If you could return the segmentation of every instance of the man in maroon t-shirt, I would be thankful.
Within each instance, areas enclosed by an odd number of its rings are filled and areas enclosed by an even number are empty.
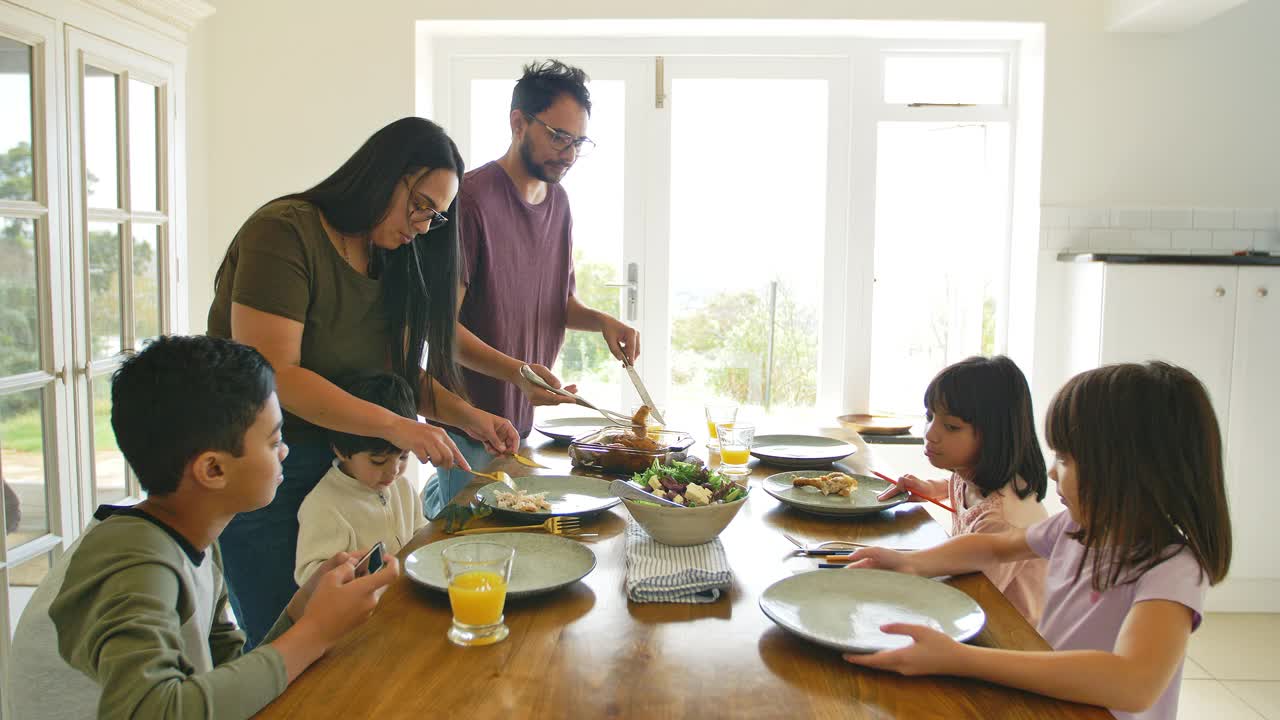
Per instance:
[[[535,387],[520,376],[518,368],[527,363],[554,388],[562,385],[550,370],[563,343],[566,329],[600,331],[616,359],[634,362],[640,351],[637,331],[605,313],[586,307],[576,297],[572,250],[572,221],[567,194],[559,183],[574,162],[594,145],[585,135],[591,107],[584,71],[553,60],[528,65],[513,92],[509,120],[513,138],[505,156],[466,173],[458,195],[459,235],[461,245],[458,340],[458,354],[471,402],[477,407],[510,420],[523,437],[532,429],[533,406],[569,402],[566,398]],[[433,518],[471,478],[462,471],[441,471],[429,481],[423,498],[427,516]],[[449,433],[472,467],[483,468],[490,460],[483,446],[459,431]]]

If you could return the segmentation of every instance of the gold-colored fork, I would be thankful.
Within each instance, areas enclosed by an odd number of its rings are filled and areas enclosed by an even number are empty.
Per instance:
[[[514,489],[516,487],[510,475],[504,472],[500,471],[492,473],[470,470],[473,475],[501,483]]]
[[[566,536],[575,536],[580,535],[581,528],[580,519],[575,516],[556,516],[548,519],[544,522],[539,524],[522,526],[479,528],[463,530],[453,534],[462,535],[492,533],[536,529],[543,529],[552,534]]]

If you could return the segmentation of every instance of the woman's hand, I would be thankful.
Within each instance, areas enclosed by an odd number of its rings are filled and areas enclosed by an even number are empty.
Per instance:
[[[843,658],[848,662],[856,665],[889,671],[909,676],[943,674],[957,674],[964,664],[967,647],[955,641],[943,633],[925,626],[899,623],[892,623],[881,626],[880,630],[887,634],[910,636],[914,642],[904,648],[882,651],[870,654],[844,654]]]
[[[507,419],[473,408],[464,425],[459,427],[474,439],[483,443],[486,451],[493,455],[504,455],[516,452],[520,444],[520,435]]]
[[[940,499],[947,494],[944,486],[939,492],[938,482],[922,480],[914,475],[907,474],[900,477],[896,485],[892,486],[876,497],[881,500],[888,499],[905,492],[909,492],[914,500],[926,498]]]
[[[847,556],[834,556],[831,560],[848,560],[847,569],[882,569],[916,575],[920,574],[911,562],[913,553],[900,551],[879,547],[860,548]]]
[[[397,447],[411,452],[423,463],[430,463],[441,469],[449,469],[455,467],[470,471],[470,467],[460,451],[443,429],[407,418],[399,418],[385,439]]]

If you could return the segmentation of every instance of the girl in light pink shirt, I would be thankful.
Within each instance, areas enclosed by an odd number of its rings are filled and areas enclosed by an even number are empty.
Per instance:
[[[897,486],[880,495],[883,499],[907,490],[917,496],[948,499],[953,510],[952,537],[972,533],[997,533],[1015,529],[1026,529],[1048,517],[1042,503],[1047,487],[1045,462],[1036,437],[1030,390],[1024,375],[1013,361],[1003,355],[990,358],[972,357],[943,369],[928,385],[924,398],[928,422],[925,437],[925,455],[935,467],[952,471],[950,479],[924,480],[905,474]],[[1046,561],[1038,557],[985,568],[987,576],[1025,618],[1035,625],[1043,608]]]
[[[884,624],[882,632],[909,635],[915,642],[905,648],[868,655],[845,655],[850,663],[912,675],[943,674],[978,678],[1067,700],[1107,707],[1119,718],[1175,720],[1188,638],[1200,623],[1206,589],[1226,577],[1231,558],[1231,527],[1227,506],[1219,427],[1205,388],[1189,371],[1161,362],[1107,366],[1077,375],[1056,394],[1046,418],[1046,437],[1056,456],[1051,473],[1067,510],[1029,529],[958,537],[930,550],[906,554],[875,547],[855,552],[851,567],[884,568],[926,576],[957,574],[1038,556],[1048,559],[1047,604],[1038,629],[1056,652],[1020,652],[962,645],[928,627],[905,624]]]

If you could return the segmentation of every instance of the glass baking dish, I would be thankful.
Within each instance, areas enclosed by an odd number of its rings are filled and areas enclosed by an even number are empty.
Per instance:
[[[568,452],[573,466],[618,474],[631,474],[644,471],[657,460],[661,463],[685,459],[687,451],[694,443],[693,437],[687,432],[650,429],[646,434],[647,438],[654,441],[658,448],[652,450],[625,446],[617,441],[610,441],[610,437],[617,437],[618,433],[631,433],[630,428],[616,427],[607,427],[572,440]]]

